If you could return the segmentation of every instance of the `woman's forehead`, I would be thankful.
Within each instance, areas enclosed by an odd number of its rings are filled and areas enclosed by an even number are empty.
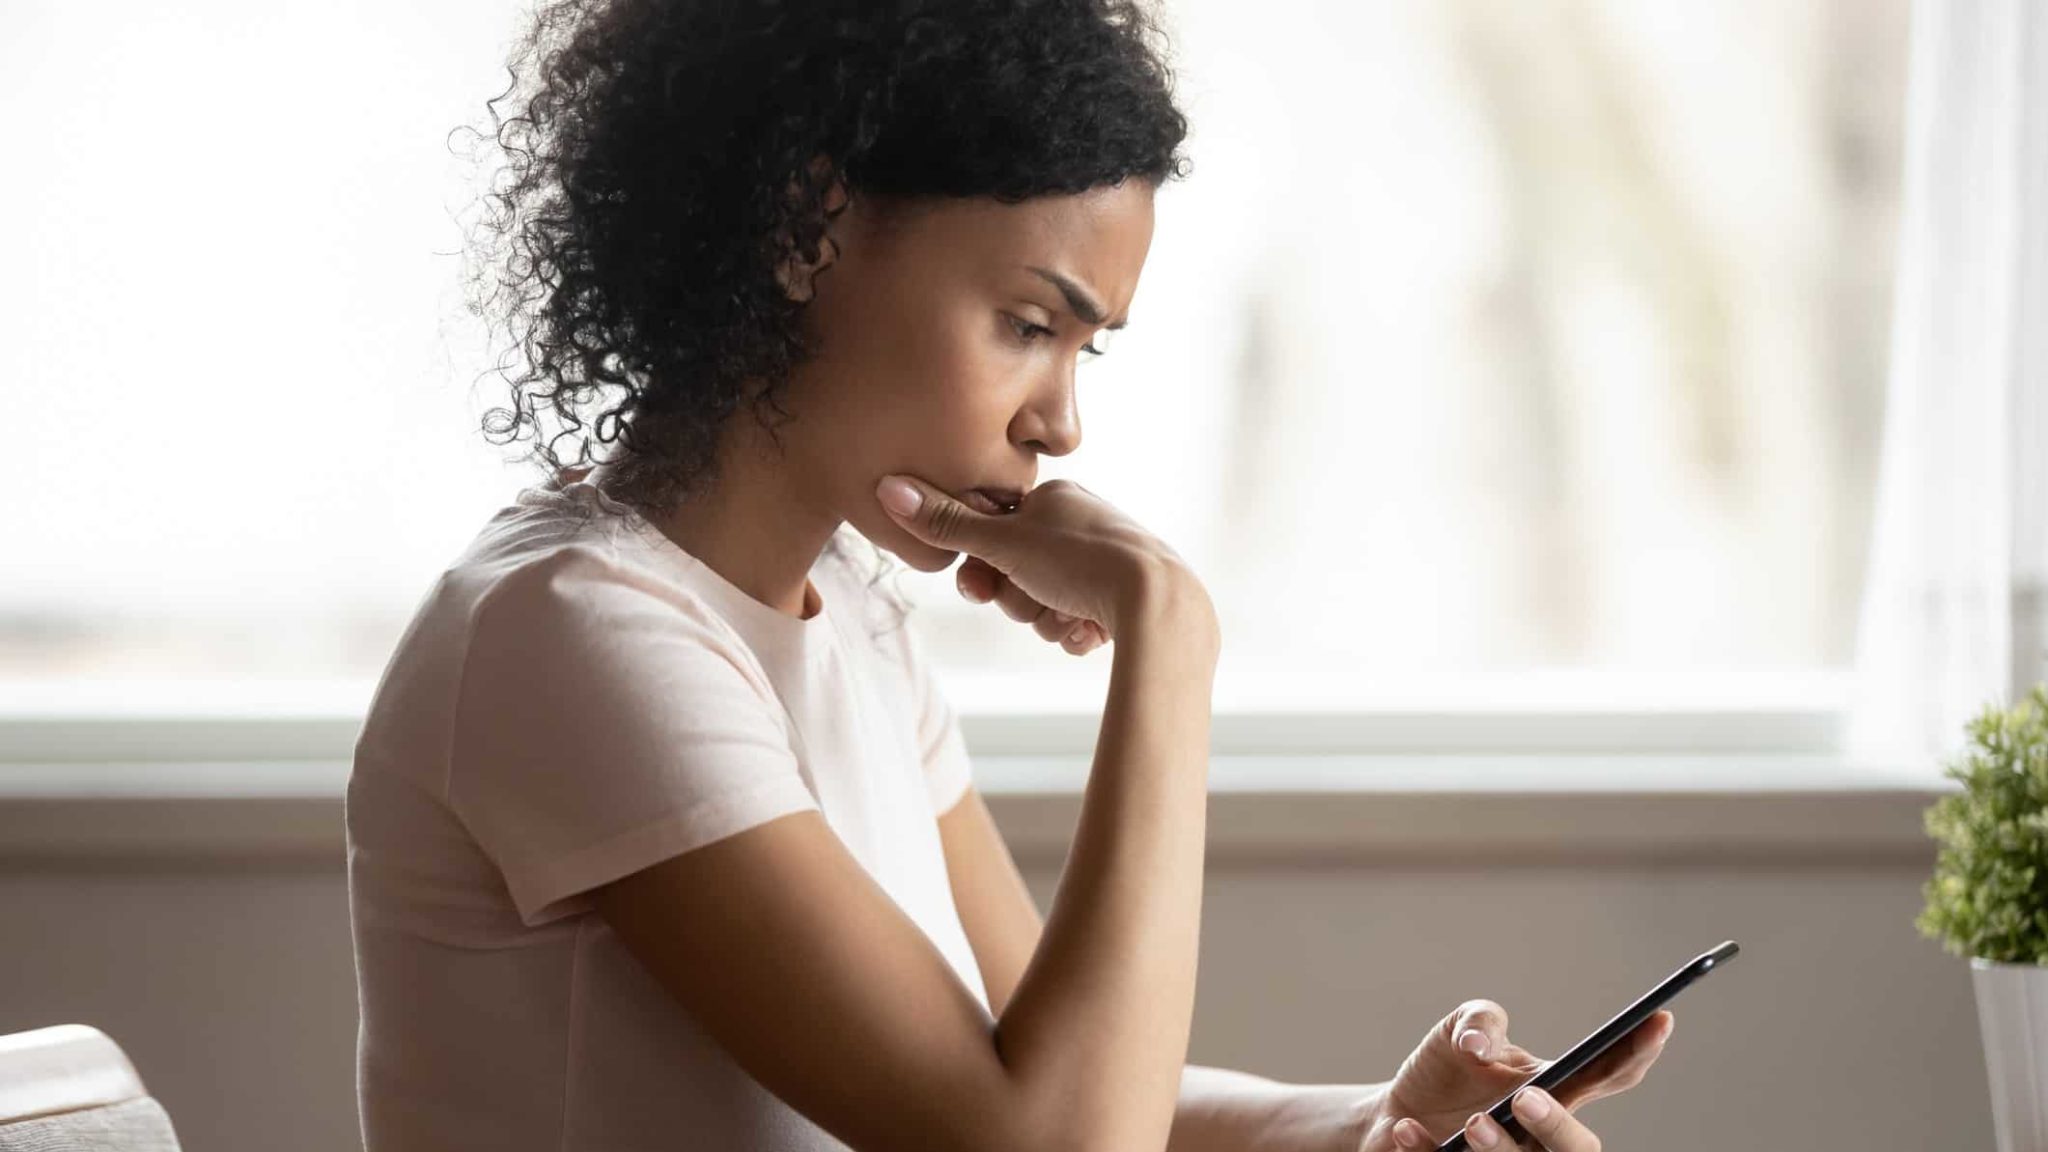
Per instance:
[[[892,222],[888,229],[900,246],[897,256],[935,264],[968,264],[1033,277],[1032,268],[1051,268],[1092,287],[1097,296],[1117,293],[1119,281],[1135,276],[1149,247],[1153,224],[1152,189],[1139,180],[1121,186],[1090,190],[1084,193],[1040,196],[1010,205],[990,198],[966,198],[921,204]]]

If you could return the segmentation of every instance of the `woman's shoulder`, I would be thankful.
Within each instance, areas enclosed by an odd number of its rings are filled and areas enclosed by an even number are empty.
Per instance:
[[[617,648],[686,640],[715,648],[736,650],[744,645],[714,599],[688,577],[688,573],[627,533],[541,532],[518,547],[480,558],[473,568],[472,606],[468,612],[470,632],[531,634],[563,645]]]
[[[691,582],[686,566],[675,563],[625,509],[586,484],[528,486],[490,518],[442,573],[422,605],[407,640],[461,650],[488,636],[494,643],[581,651],[687,639],[720,649],[735,649],[739,640],[712,602]]]

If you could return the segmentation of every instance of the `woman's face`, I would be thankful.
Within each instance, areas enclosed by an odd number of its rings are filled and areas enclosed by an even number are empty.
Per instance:
[[[1082,441],[1074,371],[1104,330],[1124,322],[1153,232],[1153,188],[1136,178],[1119,186],[1007,205],[983,198],[878,209],[856,198],[832,224],[837,259],[810,283],[818,355],[797,370],[785,405],[800,418],[780,430],[793,459],[804,461],[803,488],[864,535],[921,571],[939,571],[954,558],[909,536],[886,516],[873,495],[882,475],[911,473],[963,498],[973,488],[1026,491],[1036,483],[1036,456],[1070,454]]]

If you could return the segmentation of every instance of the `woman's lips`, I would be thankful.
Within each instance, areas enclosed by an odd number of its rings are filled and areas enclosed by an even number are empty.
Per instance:
[[[963,501],[977,511],[987,515],[1004,515],[1014,510],[1015,502],[1008,499],[1007,495],[999,496],[993,495],[982,489],[971,489],[963,495]]]

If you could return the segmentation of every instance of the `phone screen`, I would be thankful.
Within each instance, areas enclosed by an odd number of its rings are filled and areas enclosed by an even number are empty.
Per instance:
[[[1655,1011],[1696,980],[1724,964],[1740,951],[1732,939],[1695,957],[1564,1054],[1548,1064],[1485,1111],[1507,1132],[1510,1141],[1519,1143],[1529,1135],[1512,1113],[1511,1104],[1514,1094],[1531,1085],[1555,1095],[1555,1088],[1647,1020]],[[1469,1147],[1463,1128],[1437,1147],[1439,1152],[1466,1152]]]

